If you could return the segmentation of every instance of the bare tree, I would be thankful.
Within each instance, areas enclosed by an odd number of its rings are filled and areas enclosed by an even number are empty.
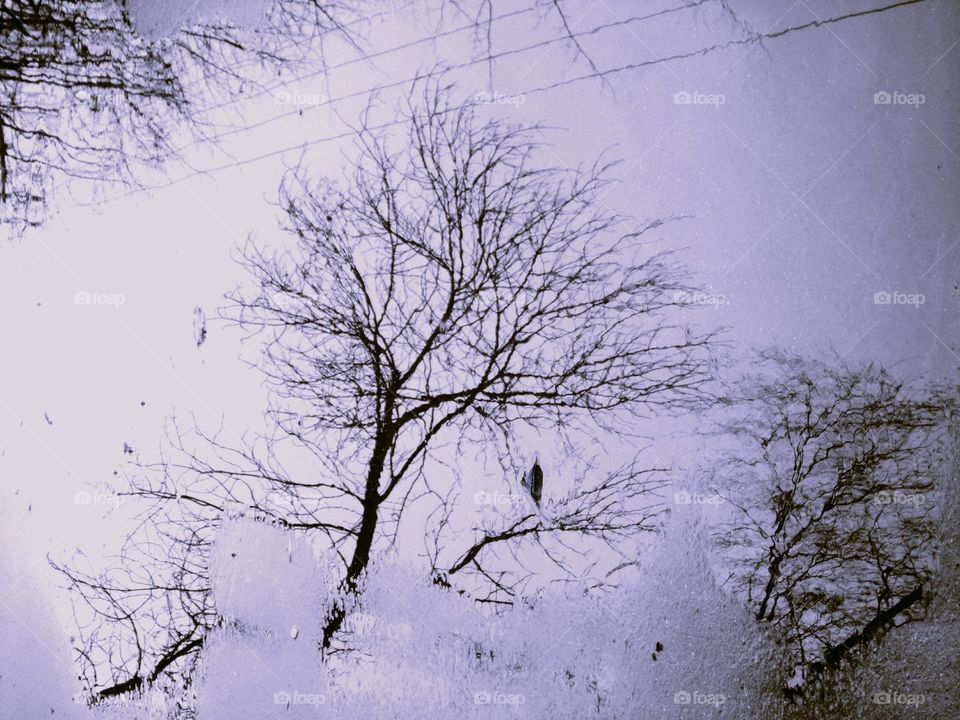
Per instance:
[[[40,223],[52,184],[77,179],[134,183],[138,164],[156,165],[176,155],[170,138],[176,131],[200,131],[196,105],[199,87],[223,86],[234,90],[243,78],[238,68],[246,64],[275,66],[302,58],[311,39],[330,31],[352,40],[343,19],[348,13],[348,4],[337,0],[286,0],[274,4],[258,27],[248,32],[223,22],[196,21],[170,38],[146,38],[138,32],[122,0],[0,0],[0,224],[16,233]],[[204,80],[217,79],[215,86]]]
[[[161,683],[172,689],[171,695],[180,699],[192,680],[196,655],[206,632],[218,622],[211,595],[207,561],[211,539],[204,526],[176,517],[162,518],[157,514],[150,514],[148,520],[129,536],[119,554],[106,571],[100,571],[76,557],[70,564],[51,563],[68,581],[68,588],[74,596],[74,609],[79,638],[75,639],[75,646],[80,659],[81,681],[91,700],[101,700]]]
[[[583,473],[550,479],[542,501],[477,518],[477,509],[459,498],[465,485],[454,469],[467,452],[489,455],[502,463],[501,483],[509,490],[532,457],[513,446],[518,432],[533,429],[553,440],[579,432],[624,434],[639,418],[696,402],[707,379],[709,335],[697,335],[675,317],[693,295],[667,253],[655,253],[644,238],[662,221],[638,225],[607,211],[602,202],[609,164],[569,172],[537,163],[539,130],[477,120],[473,107],[451,104],[447,91],[431,90],[403,110],[408,132],[396,136],[360,129],[353,173],[340,185],[297,168],[284,181],[279,198],[292,248],[270,252],[249,241],[242,253],[258,289],[233,293],[225,316],[264,342],[255,362],[272,391],[268,436],[230,441],[173,423],[168,454],[133,478],[129,493],[149,502],[141,532],[160,526],[182,550],[170,554],[163,543],[132,539],[125,563],[145,563],[137,547],[171,558],[164,571],[146,578],[137,592],[165,596],[166,625],[137,646],[144,668],[128,659],[113,669],[113,680],[125,690],[123,675],[148,679],[189,648],[214,620],[206,603],[205,549],[222,516],[236,509],[288,528],[322,535],[343,561],[343,602],[331,608],[321,645],[331,649],[373,556],[396,541],[408,508],[423,502],[431,520],[416,532],[435,541],[429,554],[434,581],[449,588],[469,575],[468,592],[479,600],[511,603],[519,590],[509,562],[520,546],[546,553],[563,569],[565,542],[549,548],[551,538],[588,538],[600,547],[615,547],[653,526],[659,509],[654,492],[665,483],[662,470],[633,462],[613,471],[583,466]],[[75,583],[97,586],[93,624],[111,622],[125,635],[146,636],[135,624],[141,609],[109,596],[118,587],[105,576],[81,576],[67,568]],[[472,510],[467,521],[449,522],[456,508]],[[127,626],[116,619],[115,604],[123,605]]]
[[[280,190],[288,228],[298,241],[296,250],[269,254],[250,243],[245,250],[246,263],[261,287],[256,295],[235,293],[234,321],[265,336],[264,360],[259,364],[276,395],[271,421],[319,460],[328,477],[339,478],[330,501],[352,503],[357,517],[348,527],[344,590],[355,593],[379,532],[393,533],[411,495],[438,482],[427,472],[433,448],[446,440],[490,445],[509,437],[516,424],[557,429],[587,418],[597,423],[694,398],[705,377],[705,338],[694,336],[664,311],[681,304],[685,288],[663,254],[651,254],[640,237],[660,222],[628,229],[599,202],[608,165],[570,173],[535,165],[534,133],[495,122],[477,123],[471,107],[451,105],[445,92],[427,92],[423,105],[408,109],[409,133],[400,140],[361,130],[358,164],[347,190],[295,171]],[[533,514],[495,535],[485,535],[450,571],[475,563],[483,548],[500,539],[559,530],[616,534],[649,519],[617,512],[597,485],[551,524]],[[628,500],[641,476],[635,470],[613,478],[610,493]],[[328,620],[325,646],[341,626],[346,609],[339,606]]]
[[[716,537],[733,569],[732,580],[761,621],[783,629],[797,662],[810,677],[835,667],[859,647],[879,638],[892,626],[916,618],[924,605],[924,589],[933,571],[938,465],[942,457],[947,399],[937,391],[912,389],[877,365],[850,367],[839,360],[830,363],[769,350],[728,403],[733,414],[722,426],[734,446],[712,477],[734,509]]]

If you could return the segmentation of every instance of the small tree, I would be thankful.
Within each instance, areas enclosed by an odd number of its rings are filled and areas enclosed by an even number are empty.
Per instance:
[[[955,650],[960,644],[960,556],[960,487],[957,483],[958,431],[957,418],[953,417],[950,422],[943,476],[947,481],[939,495],[939,520],[935,540],[931,550],[937,557],[937,565],[930,592],[924,591],[930,602],[922,618],[888,637],[881,646],[866,649],[857,662],[832,675],[818,687],[818,692],[802,704],[792,708],[791,720],[806,720],[825,717],[857,717],[866,720],[887,720],[892,717],[922,716],[927,720],[948,720],[960,716],[960,661]]]
[[[833,364],[772,351],[763,354],[757,372],[746,379],[727,403],[730,413],[723,426],[735,446],[715,470],[713,479],[733,508],[716,537],[732,569],[731,579],[761,621],[783,628],[796,662],[814,676],[837,666],[852,651],[882,636],[892,626],[915,618],[925,603],[924,588],[933,572],[937,467],[942,457],[945,401],[934,392],[914,392],[876,365],[849,367],[837,359]]]

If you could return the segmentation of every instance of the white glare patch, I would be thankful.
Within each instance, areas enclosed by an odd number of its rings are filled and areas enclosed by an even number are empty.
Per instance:
[[[127,6],[131,19],[139,32],[147,38],[155,39],[175,34],[181,27],[203,20],[222,21],[242,28],[255,29],[264,15],[267,7],[267,0],[128,0]]]

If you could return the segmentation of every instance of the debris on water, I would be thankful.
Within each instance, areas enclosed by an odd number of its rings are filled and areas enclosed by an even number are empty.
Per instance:
[[[204,343],[207,337],[206,315],[202,307],[198,305],[194,309],[193,333],[196,345],[199,347]]]

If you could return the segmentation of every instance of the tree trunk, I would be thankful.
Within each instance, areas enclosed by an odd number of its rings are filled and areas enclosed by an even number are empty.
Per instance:
[[[843,641],[827,650],[824,656],[826,669],[834,669],[851,651],[871,641],[878,641],[893,624],[897,616],[922,599],[922,586],[918,585],[915,589],[889,608],[876,614],[860,631],[854,633]]]
[[[923,595],[922,586],[918,586],[888,609],[879,612],[861,629],[855,632],[839,643],[827,649],[824,655],[824,660],[808,663],[806,668],[807,676],[804,683],[804,689],[808,684],[816,689],[818,683],[826,674],[836,671],[844,659],[848,657],[851,653],[872,641],[879,641],[888,630],[892,627],[896,617],[921,600]],[[806,695],[802,687],[785,688],[786,696],[793,701]]]
[[[354,550],[341,590],[346,594],[354,595],[358,592],[357,582],[368,565],[378,520],[378,511],[381,500],[379,491],[380,479],[382,475],[391,441],[391,437],[381,436],[376,440],[370,462],[365,487],[362,513]],[[322,649],[328,649],[336,632],[341,628],[346,615],[346,609],[342,601],[334,604],[328,616],[323,635]]]

